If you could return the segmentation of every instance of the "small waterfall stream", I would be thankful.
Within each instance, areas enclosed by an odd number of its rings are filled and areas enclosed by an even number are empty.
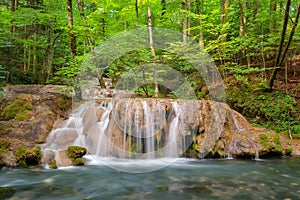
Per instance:
[[[82,104],[74,111],[69,119],[51,132],[44,147],[44,152],[53,153],[54,151],[56,161],[60,160],[56,152],[63,151],[70,145],[85,146],[88,150],[89,154],[98,156],[107,157],[151,159],[166,157],[175,158],[181,155],[187,149],[180,149],[180,147],[185,147],[185,145],[179,145],[179,143],[186,143],[185,135],[182,131],[187,124],[184,124],[180,118],[182,110],[186,110],[177,102],[167,101],[160,101],[149,99],[119,99],[114,101],[106,99],[106,100],[87,102]],[[62,137],[68,137],[68,140],[62,140]],[[72,137],[68,134],[72,132]]]
[[[49,164],[49,160],[54,159],[58,166],[62,166],[69,165],[67,161],[66,150],[70,145],[83,146],[87,148],[88,154],[98,157],[112,157],[124,159],[142,159],[177,158],[186,154],[187,150],[192,146],[197,156],[203,158],[214,148],[220,138],[227,142],[216,148],[224,148],[227,156],[231,157],[235,149],[242,145],[255,150],[254,156],[258,156],[255,138],[249,138],[247,134],[243,135],[249,126],[242,116],[235,112],[231,111],[226,104],[207,101],[161,99],[135,98],[107,98],[83,102],[72,114],[68,120],[58,122],[53,130],[48,136],[46,144],[43,147],[44,162]],[[226,139],[230,131],[232,138]]]

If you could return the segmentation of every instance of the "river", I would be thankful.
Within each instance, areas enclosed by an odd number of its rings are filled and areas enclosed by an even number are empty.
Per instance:
[[[135,163],[129,160],[106,162],[110,165],[100,164],[95,164],[79,167],[70,167],[55,169],[57,170],[42,168],[30,168],[26,169],[18,168],[2,168],[0,172],[0,187],[12,187],[16,192],[7,199],[20,199],[25,200],[40,199],[44,200],[63,199],[81,200],[86,199],[178,199],[249,199],[300,199],[300,158],[289,158],[287,159],[263,160],[208,160],[178,159],[170,165],[166,166],[155,160],[151,161]],[[163,168],[145,173],[130,173],[118,170],[120,165],[133,169],[146,168],[150,165],[161,165]]]

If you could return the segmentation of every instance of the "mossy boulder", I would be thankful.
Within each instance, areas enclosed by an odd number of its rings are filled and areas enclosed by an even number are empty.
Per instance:
[[[67,154],[68,158],[72,161],[72,165],[77,166],[84,165],[84,159],[82,157],[87,154],[87,149],[83,147],[77,146],[71,146],[67,148]]]
[[[284,150],[281,144],[280,138],[278,134],[273,132],[269,132],[267,133],[263,133],[259,135],[259,140],[260,144],[264,149],[265,150],[264,153],[266,155],[271,154],[275,154],[282,155],[284,151]]]
[[[0,118],[3,120],[6,120],[15,119],[19,121],[23,121],[29,119],[30,117],[30,113],[32,109],[32,97],[28,95],[20,95],[15,97],[11,100],[12,101],[7,102],[5,106],[3,108],[0,114]]]
[[[21,147],[17,148],[15,153],[17,161],[17,165],[21,167],[26,167],[31,165],[35,165],[39,164],[42,156],[41,148],[39,146],[33,147],[35,148],[30,149],[27,147]]]
[[[288,155],[292,155],[293,151],[293,147],[291,146],[287,147],[286,147],[284,151],[285,151],[285,155],[290,156]]]
[[[53,159],[50,161],[49,168],[52,169],[57,169],[58,168],[56,163],[55,159]]]

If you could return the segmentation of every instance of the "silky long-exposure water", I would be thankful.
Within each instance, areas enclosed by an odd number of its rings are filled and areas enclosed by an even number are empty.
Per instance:
[[[123,165],[129,168],[146,168],[150,165],[164,165],[161,161],[157,160],[142,162],[135,162],[131,160],[121,160],[115,159],[107,160],[110,167],[96,163],[88,166],[78,167],[69,167],[53,170],[42,168],[20,169],[15,168],[13,169],[2,168],[0,172],[0,187],[10,187],[16,192],[7,199],[20,199],[24,200],[39,199],[109,199],[220,199],[300,199],[300,159],[294,158],[289,159],[277,160],[203,160],[179,159],[171,165],[155,171],[147,173],[128,173],[116,170],[111,166]]]

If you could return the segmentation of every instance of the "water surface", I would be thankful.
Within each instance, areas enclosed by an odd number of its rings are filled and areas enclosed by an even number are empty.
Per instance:
[[[263,160],[259,161],[247,160],[200,160],[180,159],[171,165],[155,171],[147,173],[128,173],[116,170],[105,165],[94,165],[79,167],[71,167],[52,170],[43,168],[23,169],[11,169],[3,168],[0,172],[0,187],[11,186],[16,192],[9,199],[19,199],[26,200],[39,199],[43,200],[50,199],[140,199],[232,199],[300,199],[300,159],[292,158],[293,159],[275,160]],[[152,163],[148,161],[137,166],[128,161],[127,167],[148,167]],[[110,166],[118,165],[118,161],[111,161]],[[160,165],[155,160],[152,165]],[[120,165],[126,165],[124,159]]]

